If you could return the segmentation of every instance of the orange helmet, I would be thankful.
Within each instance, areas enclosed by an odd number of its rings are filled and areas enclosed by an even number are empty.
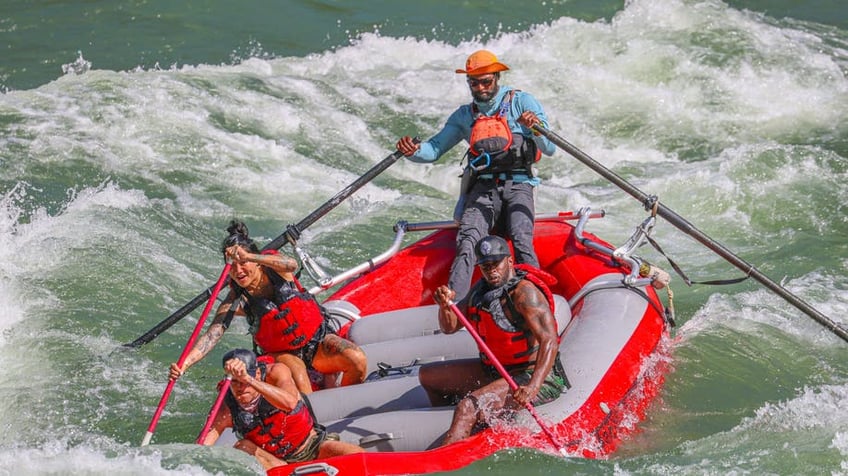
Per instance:
[[[510,69],[507,65],[500,63],[495,55],[489,51],[485,50],[478,50],[470,55],[467,59],[465,69],[457,69],[455,73],[473,76],[504,71]]]

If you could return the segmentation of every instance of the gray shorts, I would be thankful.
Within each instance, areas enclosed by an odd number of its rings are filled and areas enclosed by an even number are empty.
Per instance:
[[[480,239],[490,234],[500,221],[506,225],[505,233],[513,242],[516,263],[525,263],[538,268],[539,264],[533,246],[534,221],[535,213],[533,187],[530,183],[516,183],[511,180],[478,180],[464,198],[463,210],[457,235],[455,258],[451,267],[448,286],[456,292],[456,300],[461,301],[467,294],[471,287],[471,280],[476,262],[474,247]]]

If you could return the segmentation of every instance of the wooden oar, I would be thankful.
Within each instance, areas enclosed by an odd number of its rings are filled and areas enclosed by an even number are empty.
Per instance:
[[[486,355],[502,377],[504,378],[513,392],[518,389],[518,385],[485,343],[455,303],[449,302],[450,309],[457,317],[476,342],[478,346]],[[533,404],[529,401],[525,403],[525,407],[529,412],[555,448],[564,456],[568,456],[566,449],[557,440],[552,432],[537,413]]]
[[[665,219],[681,231],[689,235],[736,267],[762,284],[767,288],[818,322],[839,337],[848,343],[848,330],[814,308],[803,300],[775,282],[738,256],[702,232],[682,217],[661,203],[657,203],[657,214]],[[603,177],[646,205],[655,198],[649,196],[607,168],[555,133],[541,126],[535,126],[534,130],[547,138],[563,150],[579,160]]]
[[[208,302],[196,324],[194,330],[180,356],[177,365],[181,368],[194,345],[213,306],[217,296],[225,282],[228,276],[231,264],[227,263],[214,287]],[[142,441],[141,446],[148,445],[152,437],[159,419],[177,380],[170,378],[168,383],[146,433]]]
[[[295,225],[288,226],[285,232],[263,247],[263,251],[280,248],[287,243],[296,243],[301,233],[319,219],[328,213],[359,189],[388,168],[404,155],[398,151],[388,156]],[[172,326],[194,310],[211,294],[213,288],[209,287],[186,304],[141,336],[129,343],[123,344],[124,347],[136,348],[153,340],[160,334]],[[419,142],[419,138],[414,138],[415,143]]]
[[[198,436],[196,442],[198,444],[202,444],[210,430],[220,407],[226,394],[230,387],[232,379],[232,375],[228,375],[224,380],[220,382],[220,388],[217,399],[211,408],[204,426]]]

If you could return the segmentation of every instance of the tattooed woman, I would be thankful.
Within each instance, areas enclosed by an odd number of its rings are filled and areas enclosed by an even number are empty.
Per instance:
[[[246,317],[255,346],[261,353],[271,355],[277,363],[285,364],[290,370],[299,391],[307,395],[314,390],[308,369],[313,369],[325,376],[323,386],[328,387],[364,382],[366,367],[366,357],[363,351],[353,343],[329,331],[322,308],[310,294],[300,286],[294,275],[298,265],[295,259],[275,251],[261,252],[254,241],[249,236],[248,229],[244,223],[233,220],[227,230],[228,234],[221,247],[225,260],[231,263],[229,274],[231,290],[218,308],[214,320],[189,353],[182,367],[174,363],[170,366],[170,379],[177,379],[190,367],[201,359],[217,344],[235,316]]]

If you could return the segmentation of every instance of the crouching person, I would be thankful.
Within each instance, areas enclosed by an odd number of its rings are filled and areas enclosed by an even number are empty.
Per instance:
[[[211,429],[202,444],[213,445],[226,428],[232,428],[238,439],[234,447],[253,455],[266,470],[289,463],[308,461],[364,451],[361,447],[348,443],[328,439],[324,428],[315,421],[307,402],[298,390],[286,365],[257,362],[256,354],[246,349],[233,349],[222,358],[225,372],[232,376],[231,387],[224,399],[225,403],[215,417]]]

